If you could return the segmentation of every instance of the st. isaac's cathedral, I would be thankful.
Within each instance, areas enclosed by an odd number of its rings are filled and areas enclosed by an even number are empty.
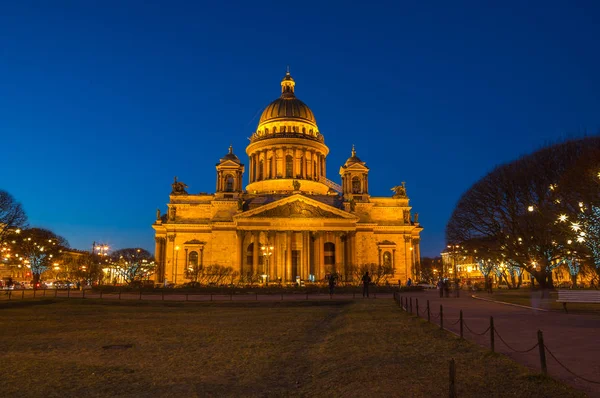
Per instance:
[[[404,183],[393,188],[394,194],[389,197],[373,197],[369,195],[369,168],[352,147],[351,155],[339,170],[341,185],[326,179],[328,148],[311,109],[295,96],[295,82],[288,71],[281,83],[281,96],[266,107],[246,149],[249,166],[247,170],[231,147],[216,165],[216,193],[188,194],[185,183],[175,180],[166,215],[158,211],[154,225],[156,246],[155,255],[157,264],[156,281],[180,284],[190,281],[186,270],[215,264],[232,268],[244,277],[260,275],[269,281],[295,282],[299,279],[305,281],[322,281],[330,272],[338,272],[343,279],[350,276],[350,268],[367,264],[378,264],[393,267],[392,283],[415,277],[415,267],[420,261],[420,227],[417,214],[412,216]],[[248,172],[248,185],[243,186],[244,172]]]

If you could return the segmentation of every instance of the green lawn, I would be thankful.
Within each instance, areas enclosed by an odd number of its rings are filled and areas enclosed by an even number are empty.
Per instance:
[[[458,397],[506,396],[529,397],[578,397],[584,395],[554,380],[538,376],[503,356],[494,354],[400,311],[392,300],[355,301],[244,303],[170,303],[31,300],[1,304],[0,336],[3,358],[0,374],[0,389],[3,397],[69,397],[148,396],[171,397],[217,396],[370,396],[443,397],[448,395],[448,359],[456,358]],[[103,346],[133,344],[130,349],[104,349]]]
[[[511,289],[495,289],[491,295],[485,292],[479,292],[475,295],[482,297],[516,304],[557,311],[564,311],[562,303],[557,302],[558,294],[556,291],[549,291],[543,292],[540,290],[533,290],[526,288],[513,290]],[[576,313],[595,314],[600,315],[600,304],[569,303],[567,306],[569,313]]]

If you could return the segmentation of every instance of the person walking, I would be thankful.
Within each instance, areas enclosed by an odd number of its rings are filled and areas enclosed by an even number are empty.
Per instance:
[[[364,298],[366,294],[367,299],[369,296],[369,285],[371,281],[371,277],[369,275],[368,271],[363,275],[362,279],[363,287],[363,298]]]
[[[407,287],[410,287],[412,285],[412,281],[411,278],[408,278],[407,283],[406,282]]]
[[[336,281],[335,274],[333,273],[331,274],[330,274],[328,278],[329,288],[329,293],[331,297],[333,295]]]

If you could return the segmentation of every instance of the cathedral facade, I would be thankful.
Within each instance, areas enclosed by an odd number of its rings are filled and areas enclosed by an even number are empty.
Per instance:
[[[394,194],[389,197],[372,197],[369,193],[369,169],[352,148],[351,155],[339,170],[341,185],[326,179],[328,148],[311,109],[295,96],[295,80],[287,72],[281,83],[281,96],[266,107],[246,149],[248,169],[240,160],[231,147],[216,165],[216,192],[212,194],[189,194],[186,185],[174,179],[166,215],[158,212],[153,227],[155,231],[156,282],[181,284],[193,280],[193,270],[214,265],[230,267],[243,278],[261,276],[266,281],[293,282],[298,281],[322,281],[328,273],[337,272],[344,279],[349,279],[353,270],[365,264],[377,264],[391,269],[393,284],[414,277],[420,260],[420,227],[417,214],[412,216],[404,183],[393,188]],[[244,188],[243,179],[247,172],[248,183]]]

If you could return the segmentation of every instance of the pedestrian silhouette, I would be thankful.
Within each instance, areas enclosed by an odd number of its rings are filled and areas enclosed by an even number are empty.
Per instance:
[[[369,285],[371,281],[371,277],[369,275],[368,271],[363,275],[362,279],[363,287],[363,298],[364,298],[366,294],[367,299],[369,296]]]

